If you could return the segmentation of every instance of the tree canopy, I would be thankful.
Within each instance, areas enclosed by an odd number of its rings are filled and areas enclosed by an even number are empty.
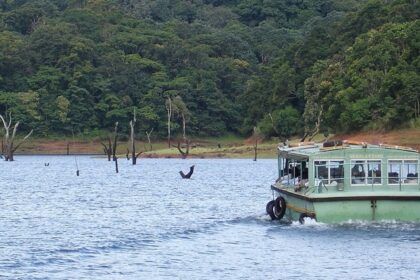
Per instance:
[[[64,134],[111,129],[116,121],[128,124],[121,129],[126,132],[134,107],[138,113],[138,131],[143,132],[153,129],[161,137],[166,136],[167,114],[164,102],[169,98],[182,101],[182,111],[188,113],[188,135],[216,136],[228,133],[250,135],[255,125],[267,136],[288,137],[313,132],[317,122],[321,131],[344,132],[370,128],[389,129],[415,121],[420,116],[420,64],[419,51],[420,41],[419,2],[407,0],[386,1],[382,0],[357,1],[331,0],[193,0],[5,0],[0,2],[0,113],[12,112],[15,118],[21,121],[21,129],[29,131],[33,127],[37,135]],[[178,135],[183,134],[179,118],[175,115],[173,128]]]

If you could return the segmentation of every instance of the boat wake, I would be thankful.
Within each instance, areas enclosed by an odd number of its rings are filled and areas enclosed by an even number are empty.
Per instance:
[[[384,220],[376,221],[356,220],[349,220],[334,226],[340,227],[356,229],[367,229],[386,230],[393,229],[405,231],[420,230],[420,223],[416,222],[406,222],[395,220]]]

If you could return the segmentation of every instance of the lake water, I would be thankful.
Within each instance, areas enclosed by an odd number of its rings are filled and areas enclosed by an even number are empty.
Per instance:
[[[135,167],[125,160],[119,160],[120,173],[116,175],[113,163],[101,158],[63,156],[17,156],[15,162],[0,162],[0,279],[339,279],[420,279],[420,225],[413,223],[384,222],[378,223],[346,223],[339,225],[312,223],[301,225],[297,223],[285,224],[270,220],[265,214],[265,205],[271,198],[270,184],[276,179],[276,161],[272,160],[192,159],[140,159]],[[183,180],[177,172],[186,171],[194,164],[196,168],[191,180]],[[80,176],[76,177],[76,160],[80,170]]]

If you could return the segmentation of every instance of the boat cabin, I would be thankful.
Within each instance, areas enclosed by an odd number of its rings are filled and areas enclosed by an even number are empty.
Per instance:
[[[366,143],[344,142],[339,141],[320,144],[302,144],[294,147],[290,146],[279,146],[278,163],[279,176],[276,182],[283,188],[290,188],[297,192],[307,192],[311,190],[316,193],[336,191],[342,192],[353,191],[371,191],[376,190],[387,191],[420,191],[419,174],[419,167],[420,155],[418,151],[405,147],[382,145],[371,145]]]

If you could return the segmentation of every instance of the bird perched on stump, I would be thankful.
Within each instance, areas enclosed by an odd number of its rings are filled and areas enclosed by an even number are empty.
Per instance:
[[[195,167],[194,165],[190,167],[190,171],[186,174],[183,173],[183,171],[179,171],[180,174],[183,179],[190,179],[190,178],[194,171],[194,167]]]

